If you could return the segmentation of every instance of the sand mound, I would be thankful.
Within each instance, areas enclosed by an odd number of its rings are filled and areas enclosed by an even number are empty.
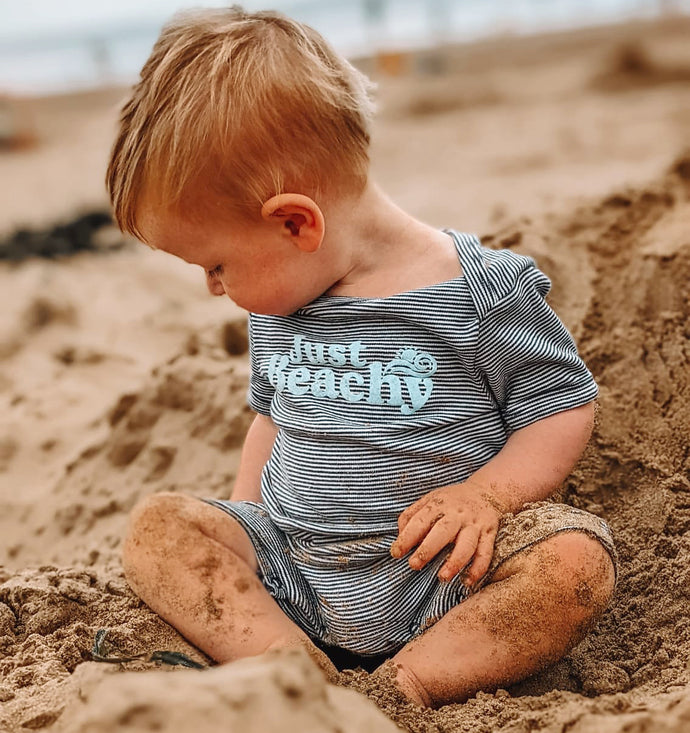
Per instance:
[[[393,733],[399,729],[379,711],[373,703],[352,691],[329,685],[306,653],[293,652],[243,660],[207,671],[154,672],[144,675],[132,673],[108,676],[91,664],[80,668],[77,683],[79,698],[65,713],[58,730],[73,733],[115,733],[122,730],[131,733],[194,731],[198,733],[215,733],[222,730],[284,733]]]
[[[593,89],[606,92],[619,92],[628,91],[642,87],[652,87],[667,84],[681,83],[685,84],[690,83],[690,67],[684,65],[664,63],[653,58],[648,48],[642,42],[627,42],[617,47],[610,56],[606,66],[592,78],[591,85]]]
[[[203,496],[228,497],[231,488],[244,435],[252,418],[246,403],[247,365],[228,358],[228,351],[237,354],[246,348],[246,324],[230,321],[223,324],[218,335],[216,329],[190,339],[184,352],[153,371],[139,391],[124,394],[93,427],[92,434],[102,434],[101,440],[87,444],[68,465],[54,487],[51,502],[29,508],[7,507],[18,515],[25,538],[0,549],[0,563],[3,549],[14,562],[32,562],[36,539],[41,537],[41,561],[62,564],[77,562],[93,565],[116,557],[127,514],[139,498],[158,490],[182,491]]]
[[[354,692],[328,685],[321,673],[305,653],[293,652],[198,672],[174,669],[152,673],[155,663],[140,661],[118,666],[89,662],[96,630],[107,627],[111,652],[119,657],[164,650],[182,651],[203,663],[209,662],[131,594],[118,570],[61,569],[48,567],[1,577],[0,592],[0,681],[0,731],[47,729],[58,721],[53,730],[74,733],[118,731],[194,731],[202,733],[223,729],[267,731],[331,731],[354,732],[397,730],[373,704]]]
[[[100,628],[107,628],[114,647],[122,653],[130,655],[157,649],[173,649],[204,659],[199,653],[190,647],[166,624],[146,608],[129,590],[118,568],[100,568],[98,574],[86,568],[60,568],[46,566],[12,575],[0,569],[0,704],[0,731],[46,728],[58,719],[74,690],[73,672],[90,657],[96,631]],[[137,663],[140,668],[154,666]]]

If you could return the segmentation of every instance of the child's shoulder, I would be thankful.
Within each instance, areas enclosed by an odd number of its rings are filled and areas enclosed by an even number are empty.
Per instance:
[[[551,283],[548,277],[540,270],[532,257],[504,248],[496,248],[485,246],[477,235],[449,230],[455,240],[468,287],[480,317],[484,316],[498,305],[507,299],[518,298],[527,294],[535,293],[544,298],[549,291]]]

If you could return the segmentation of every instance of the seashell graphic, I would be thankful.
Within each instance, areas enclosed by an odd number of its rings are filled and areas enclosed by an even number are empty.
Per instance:
[[[431,377],[437,370],[437,363],[434,357],[427,352],[420,351],[413,347],[406,347],[396,352],[396,359],[391,360],[383,369],[383,374],[392,374],[416,377],[420,378]]]

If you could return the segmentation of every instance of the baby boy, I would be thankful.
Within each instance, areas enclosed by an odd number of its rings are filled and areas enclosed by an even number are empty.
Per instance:
[[[152,246],[203,268],[211,294],[226,295],[249,312],[251,374],[248,403],[257,414],[246,438],[231,501],[207,500],[172,494],[151,495],[134,510],[124,548],[124,570],[133,590],[153,609],[216,661],[224,662],[284,647],[304,646],[327,672],[334,669],[323,649],[339,648],[379,661],[405,696],[421,705],[440,705],[519,680],[555,661],[580,640],[608,603],[615,582],[614,550],[607,524],[587,512],[545,501],[570,473],[590,437],[597,389],[568,332],[543,299],[551,285],[529,257],[485,248],[473,235],[430,227],[399,209],[369,177],[370,85],[366,78],[332,50],[314,30],[274,12],[247,13],[236,7],[177,16],[163,31],[123,111],[106,179],[119,226]]]

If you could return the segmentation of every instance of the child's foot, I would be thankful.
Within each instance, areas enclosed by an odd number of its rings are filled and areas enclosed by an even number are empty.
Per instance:
[[[400,665],[388,660],[373,672],[373,676],[379,677],[385,682],[393,686],[408,700],[421,707],[432,707],[432,702],[428,694],[412,671]]]

